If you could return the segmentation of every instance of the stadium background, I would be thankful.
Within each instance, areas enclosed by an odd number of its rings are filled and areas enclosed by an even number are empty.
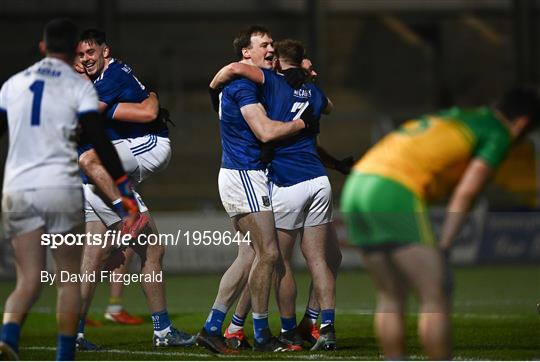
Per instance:
[[[140,191],[156,218],[161,232],[175,232],[179,230],[227,230],[231,227],[219,201],[217,177],[221,156],[218,121],[209,104],[206,86],[219,67],[235,60],[231,42],[240,29],[254,23],[263,24],[271,29],[274,40],[289,37],[303,40],[319,74],[319,83],[336,105],[334,113],[322,121],[320,143],[338,157],[359,156],[380,137],[409,117],[452,105],[468,106],[488,103],[504,89],[516,82],[537,83],[540,67],[538,56],[540,1],[531,0],[120,0],[0,0],[0,82],[39,59],[37,47],[43,25],[53,17],[68,16],[81,26],[105,29],[113,56],[129,63],[142,83],[158,90],[161,103],[169,109],[177,127],[171,129],[173,156],[169,168],[141,185]],[[474,268],[458,268],[461,304],[457,309],[465,314],[485,312],[487,316],[530,316],[540,295],[540,214],[534,212],[539,205],[540,139],[537,135],[514,151],[476,207],[454,250],[453,260],[456,265],[474,265]],[[195,319],[201,321],[213,298],[219,278],[217,272],[223,271],[235,257],[236,247],[176,247],[167,250],[164,270],[176,276],[172,283],[186,283],[205,289],[204,296],[184,299],[172,309],[178,312],[200,313]],[[373,308],[372,294],[357,295],[357,282],[369,290],[370,286],[360,267],[357,255],[344,248],[344,276],[338,284],[338,310],[341,299],[343,308]],[[14,275],[8,243],[0,242],[0,279],[0,304],[5,299]],[[527,340],[540,340],[538,322],[529,321],[518,328],[529,328],[522,349],[533,353],[509,356],[527,358],[540,355],[538,344],[533,349]],[[336,208],[345,176],[330,170]],[[128,288],[128,296],[135,296],[128,304],[136,312],[145,313],[138,289]],[[95,304],[98,311],[106,302],[106,288],[102,287]],[[0,161],[6,156],[7,137],[0,141]],[[434,207],[433,219],[441,221],[443,208]],[[178,291],[173,287],[168,299],[176,303]],[[43,303],[53,302],[49,288]],[[479,300],[491,301],[484,311]],[[295,262],[301,270],[303,263],[298,254]],[[346,239],[338,218],[339,236]],[[509,290],[500,287],[499,282],[511,286]],[[368,316],[360,318],[368,325]],[[494,353],[491,358],[505,357]]]

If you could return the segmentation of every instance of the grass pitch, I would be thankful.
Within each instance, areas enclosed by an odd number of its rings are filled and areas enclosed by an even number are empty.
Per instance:
[[[471,360],[540,360],[540,316],[536,310],[536,305],[540,300],[540,267],[476,267],[456,269],[456,289],[453,322],[454,354],[456,359]],[[257,360],[261,359],[282,360],[372,360],[381,358],[373,333],[372,316],[375,301],[373,287],[364,271],[350,271],[341,273],[338,279],[336,325],[339,351],[333,352],[302,352],[275,354],[259,354],[248,352],[233,356],[216,356],[199,347],[183,348],[154,348],[151,344],[152,328],[142,293],[138,284],[125,288],[124,306],[132,313],[145,316],[146,324],[139,326],[120,326],[106,323],[101,327],[88,327],[86,333],[88,339],[104,347],[107,351],[78,353],[77,358],[81,360]],[[197,333],[202,326],[214,299],[220,276],[216,275],[198,276],[170,276],[166,278],[169,310],[175,326],[190,333]],[[21,358],[28,360],[54,360],[55,338],[55,320],[54,313],[55,289],[46,286],[43,295],[30,315],[23,331],[21,346]],[[422,354],[416,336],[416,318],[414,314],[408,318],[409,355],[414,359],[422,359]],[[108,287],[101,285],[98,289],[91,314],[94,319],[103,321],[103,312],[107,302]],[[296,277],[299,288],[297,319],[302,317],[309,281],[308,274],[302,273]],[[13,286],[14,282],[0,282],[0,301],[3,302]],[[271,328],[276,333],[279,329],[279,319],[274,302],[271,307]],[[249,319],[245,328],[251,338],[252,325]]]

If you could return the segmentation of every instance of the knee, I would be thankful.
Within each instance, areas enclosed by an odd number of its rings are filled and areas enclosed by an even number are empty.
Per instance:
[[[405,305],[406,299],[406,294],[399,291],[392,292],[379,292],[377,295],[377,313],[403,313]]]
[[[21,294],[23,294],[25,299],[32,302],[32,303],[38,299],[42,289],[42,285],[41,281],[37,278],[33,278],[29,279],[22,279],[20,283],[17,283],[16,290]]]
[[[420,308],[420,312],[426,313],[433,313],[442,312],[446,310],[447,306],[447,302],[442,286],[438,287],[424,288],[418,292]]]
[[[275,265],[278,261],[279,257],[279,252],[277,248],[269,248],[266,250],[264,250],[260,253],[259,258],[260,262],[267,264]]]
[[[90,170],[96,165],[100,162],[99,161],[96,152],[92,149],[83,153],[79,158],[79,165],[82,170],[86,172]]]
[[[149,262],[154,263],[161,264],[164,256],[165,249],[163,245],[153,245],[148,247],[146,251],[146,256],[144,259]]]

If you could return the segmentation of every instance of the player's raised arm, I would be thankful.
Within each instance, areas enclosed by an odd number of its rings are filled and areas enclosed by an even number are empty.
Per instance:
[[[262,70],[258,67],[253,65],[246,64],[239,62],[234,62],[224,67],[215,75],[210,84],[210,88],[215,89],[221,88],[231,81],[237,77],[244,77],[252,81],[257,84],[264,84],[264,74]]]
[[[318,120],[313,114],[311,106],[306,107],[300,116],[301,118],[288,122],[284,122],[272,120],[267,117],[265,109],[259,102],[255,104],[248,104],[240,109],[242,115],[257,138],[264,143],[281,139],[305,129],[313,129],[318,128]]]
[[[466,213],[471,207],[475,199],[480,193],[494,172],[491,167],[482,159],[476,158],[471,161],[460,181],[454,190],[447,208],[445,220],[442,228],[441,235],[440,246],[443,251],[448,251],[466,217]]]

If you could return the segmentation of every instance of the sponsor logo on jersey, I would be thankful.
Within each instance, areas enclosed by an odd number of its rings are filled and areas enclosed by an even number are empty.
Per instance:
[[[313,95],[311,95],[311,90],[309,89],[297,89],[295,90],[294,91],[294,96],[300,98],[309,98]]]

